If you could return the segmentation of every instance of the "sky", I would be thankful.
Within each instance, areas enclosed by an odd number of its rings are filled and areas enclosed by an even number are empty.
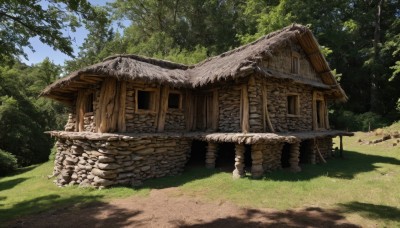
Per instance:
[[[56,64],[63,65],[65,60],[70,60],[72,58],[58,51],[47,45],[42,43],[39,38],[35,37],[30,39],[31,44],[35,51],[36,52],[32,52],[29,48],[25,47],[24,49],[28,56],[28,60],[21,56],[21,61],[29,65],[35,64],[43,61],[47,57]],[[79,50],[79,46],[83,43],[88,33],[84,27],[76,29],[76,32],[68,31],[63,34],[71,36],[75,56]],[[113,0],[88,0],[93,5],[97,5],[102,6],[106,5],[107,2],[111,2]]]

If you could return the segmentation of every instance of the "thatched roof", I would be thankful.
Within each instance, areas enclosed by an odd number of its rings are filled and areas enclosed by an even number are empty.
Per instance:
[[[332,74],[328,64],[319,49],[319,45],[310,30],[306,27],[301,25],[294,24],[278,31],[267,35],[249,44],[245,45],[211,58],[192,66],[188,66],[176,63],[133,55],[120,55],[112,56],[99,63],[84,68],[72,73],[68,76],[57,81],[47,87],[42,93],[43,96],[47,96],[61,101],[68,100],[68,96],[75,90],[85,87],[85,83],[88,84],[95,82],[100,77],[115,77],[119,79],[129,80],[140,79],[151,82],[156,82],[162,84],[167,84],[177,87],[197,87],[227,79],[246,76],[254,72],[258,72],[267,76],[264,70],[260,68],[258,64],[263,58],[272,57],[273,52],[291,42],[298,42],[308,57],[316,72],[321,78],[323,83],[317,85],[310,82],[302,82],[320,88],[331,89],[335,97],[339,99],[346,100],[346,95],[337,82]],[[279,74],[273,75],[280,78]],[[91,79],[91,75],[96,76]]]

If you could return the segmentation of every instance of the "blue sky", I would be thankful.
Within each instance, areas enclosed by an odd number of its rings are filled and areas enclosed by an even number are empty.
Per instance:
[[[38,63],[42,61],[47,57],[56,64],[62,65],[65,60],[69,60],[72,58],[60,52],[55,50],[51,47],[47,45],[42,43],[37,37],[30,39],[31,44],[35,50],[33,53],[29,48],[24,48],[24,49],[28,56],[28,60],[21,56],[21,61],[29,65]],[[73,41],[73,47],[76,55],[79,50],[79,46],[82,44],[88,33],[85,28],[79,28],[75,31],[77,32],[67,31],[63,33],[72,37]],[[111,2],[113,0],[88,0],[93,5],[100,5],[104,6],[107,2]]]

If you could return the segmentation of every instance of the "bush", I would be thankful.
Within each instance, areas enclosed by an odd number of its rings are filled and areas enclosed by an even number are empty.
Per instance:
[[[335,129],[354,131],[365,131],[372,130],[386,126],[389,122],[378,114],[372,112],[368,112],[360,114],[355,114],[350,111],[344,111],[340,110],[338,111],[334,111],[330,112],[330,120]]]
[[[12,154],[8,152],[1,150],[0,151],[0,176],[4,176],[16,170],[17,166],[17,161],[16,157]]]

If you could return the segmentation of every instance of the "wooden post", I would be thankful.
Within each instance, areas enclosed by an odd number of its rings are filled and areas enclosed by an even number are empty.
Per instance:
[[[157,125],[157,130],[158,132],[162,132],[164,131],[165,121],[166,114],[168,110],[168,103],[169,91],[169,87],[167,86],[163,86],[161,89],[161,93],[159,113]]]
[[[79,91],[77,96],[76,105],[76,123],[75,127],[76,131],[80,132],[84,131],[84,119],[85,111],[86,95],[84,91]]]
[[[340,142],[340,157],[343,158],[343,146],[342,135],[339,136]]]
[[[272,125],[269,115],[268,107],[268,103],[267,90],[266,85],[264,85],[262,86],[262,90],[263,108],[263,120],[264,132],[266,132],[266,126],[267,124],[270,131],[271,132],[275,132],[275,131]]]
[[[126,110],[126,100],[127,92],[126,88],[127,86],[126,81],[121,81],[120,84],[120,88],[119,105],[118,122],[117,126],[118,130],[118,132],[126,132],[126,120],[125,116]]]
[[[217,148],[217,144],[212,142],[208,142],[206,157],[206,168],[215,168],[215,164]]]
[[[312,109],[313,115],[312,113],[313,121],[313,130],[317,130],[318,129],[317,112],[317,103],[316,105],[317,99],[317,92],[314,91],[313,93],[312,104]]]
[[[249,105],[248,90],[247,85],[243,85],[242,87],[241,106],[241,122],[242,132],[244,133],[248,133],[250,128],[249,121]]]
[[[213,92],[212,110],[213,111],[212,116],[212,130],[216,131],[218,130],[219,114],[219,104],[218,89],[215,89]]]
[[[244,170],[244,156],[245,148],[244,144],[235,144],[235,162],[234,167],[235,165],[235,169],[233,172],[233,178],[235,179],[243,177],[245,175]]]
[[[193,130],[194,114],[194,110],[195,102],[193,98],[192,92],[190,90],[186,90],[185,103],[185,111],[186,129],[188,131]]]
[[[299,166],[300,146],[300,142],[296,142],[292,144],[291,143],[290,152],[290,157],[289,161],[290,165],[290,170],[293,172],[297,172],[301,171],[301,168]]]
[[[264,172],[262,164],[263,160],[262,153],[262,149],[261,144],[253,144],[251,150],[252,164],[251,173],[253,178],[259,178],[263,176]]]

